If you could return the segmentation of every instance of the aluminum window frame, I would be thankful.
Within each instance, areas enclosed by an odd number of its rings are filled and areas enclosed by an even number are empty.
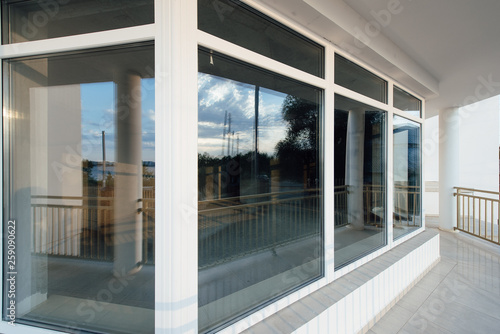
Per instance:
[[[333,183],[333,159],[334,95],[338,94],[387,111],[386,152],[386,172],[388,176],[393,167],[393,115],[398,115],[421,124],[424,133],[425,99],[371,66],[363,62],[275,10],[255,0],[242,0],[246,4],[323,46],[325,51],[324,58],[325,79],[317,77],[210,35],[197,29],[196,0],[173,1],[155,0],[155,23],[141,26],[28,42],[0,45],[0,59],[4,59],[98,48],[148,41],[155,41],[155,64],[156,154],[156,203],[162,203],[156,210],[157,227],[155,238],[163,242],[156,242],[155,293],[155,324],[156,332],[171,330],[198,332],[197,239],[197,162],[197,54],[198,46],[209,48],[232,57],[285,76],[323,89],[322,138],[323,150],[322,155],[324,187],[323,200],[325,204],[334,202]],[[396,240],[392,237],[393,181],[387,179],[387,245],[368,255],[336,271],[334,267],[334,205],[323,205],[324,239],[324,277],[301,288],[223,329],[222,333],[239,332],[284,308],[425,230],[425,218],[421,228]],[[335,84],[334,79],[334,60],[335,52],[387,81],[388,104],[385,104]],[[393,106],[393,88],[394,84],[422,101],[421,117],[411,116]],[[60,333],[48,329],[16,324],[16,330],[34,333]],[[7,332],[13,329],[6,321],[0,321],[0,332]],[[0,67],[0,90],[4,83],[4,69]],[[422,169],[421,182],[423,186],[424,173]],[[420,201],[422,208],[424,191]],[[425,157],[420,161],[423,167]],[[3,176],[3,162],[0,169]],[[3,148],[3,135],[0,139]],[[3,204],[3,192],[0,198]],[[3,244],[0,251],[3,254]]]

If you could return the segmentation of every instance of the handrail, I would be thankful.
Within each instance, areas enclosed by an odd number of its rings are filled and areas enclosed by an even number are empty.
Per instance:
[[[500,193],[498,192],[483,190],[476,189],[472,188],[454,187],[453,188],[459,191],[462,190],[474,192],[479,192],[491,194],[498,195],[500,195]],[[454,194],[455,197],[459,192]]]
[[[453,195],[457,201],[457,220],[455,229],[467,233],[496,244],[500,244],[499,218],[500,208],[500,194],[499,192],[469,188],[453,187],[456,191]],[[486,197],[482,194],[496,195],[493,197]]]
[[[239,200],[243,200],[269,196],[286,195],[302,193],[307,192],[314,192],[320,190],[316,188],[314,189],[305,189],[283,192],[273,192],[256,194],[252,195],[238,196],[230,197],[226,197],[218,199],[213,199],[198,201],[199,204],[204,204],[221,201]]]
[[[295,200],[301,200],[307,197],[293,197],[289,198],[279,199],[268,201],[263,201],[255,203],[245,204],[234,205],[222,207],[213,208],[209,209],[199,210],[198,213],[204,213],[221,211],[226,210],[234,210],[253,207],[259,206],[270,203],[275,204],[286,202],[289,202]],[[308,196],[307,198],[319,197],[319,195],[317,196]],[[268,195],[266,196],[270,196],[272,195]]]

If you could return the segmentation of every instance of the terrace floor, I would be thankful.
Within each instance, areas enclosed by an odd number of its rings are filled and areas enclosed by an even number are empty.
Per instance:
[[[367,332],[371,334],[388,334],[395,333],[402,334],[425,333],[455,334],[466,333],[498,333],[500,326],[500,247],[466,234],[440,231],[440,241],[441,261],[402,298]]]

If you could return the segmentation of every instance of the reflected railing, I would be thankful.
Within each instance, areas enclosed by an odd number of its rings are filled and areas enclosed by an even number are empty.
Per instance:
[[[203,201],[199,201],[199,241],[200,267],[206,267],[264,250],[273,249],[278,246],[319,233],[318,219],[320,214],[319,189],[308,190],[279,192]],[[39,254],[74,257],[92,260],[113,261],[113,239],[114,197],[111,191],[104,196],[90,197],[32,196],[32,226],[33,232],[32,253]],[[154,264],[154,226],[155,222],[154,209],[154,188],[143,190],[142,206],[143,222],[143,263]]]
[[[454,195],[457,201],[457,223],[455,229],[467,233],[496,244],[500,244],[499,237],[499,200],[500,192],[495,192],[468,188],[454,187],[455,191]]]
[[[276,247],[295,241],[319,234],[320,194],[318,188],[298,191],[278,192],[202,201],[198,202],[199,208],[198,223],[199,242],[198,246],[199,262],[199,268],[205,268],[261,251],[270,250],[274,252]]]
[[[114,248],[113,230],[114,214],[114,190],[98,191],[100,196],[83,196],[79,197],[59,196],[32,196],[31,212],[32,220],[32,244],[31,249],[32,253],[39,254],[75,257],[93,260],[112,261]],[[155,196],[155,191],[154,187],[143,188],[143,198],[140,199],[143,225],[143,242],[142,263],[154,264]]]
[[[319,234],[318,220],[321,213],[320,191],[316,189],[304,189],[298,191],[276,192],[200,201],[198,202],[199,264],[200,268],[206,267],[264,250],[274,250],[278,246]],[[94,260],[113,261],[113,226],[114,196],[110,191],[103,196],[68,197],[46,196],[32,196],[32,253],[65,256]],[[155,234],[154,187],[143,190],[142,206],[143,222],[143,263],[154,263]],[[419,214],[420,187],[395,187],[395,199],[398,204],[395,210],[395,221],[414,223]],[[365,185],[363,195],[366,224],[378,226],[384,223],[385,187],[376,185]],[[349,185],[335,186],[334,206],[335,228],[348,225],[348,204]]]
[[[395,185],[394,190],[394,223],[409,226],[421,226],[421,187],[419,186]]]
[[[394,223],[412,226],[420,226],[420,201],[421,191],[420,186],[415,186],[397,185],[394,189]],[[381,185],[364,185],[363,190],[363,202],[365,225],[380,226],[384,224],[385,205],[384,204],[386,194],[385,186]],[[349,225],[348,216],[348,203],[349,185],[334,186],[334,198],[335,226],[336,228]]]

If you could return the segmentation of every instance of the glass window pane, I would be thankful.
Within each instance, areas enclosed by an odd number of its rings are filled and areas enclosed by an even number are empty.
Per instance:
[[[334,186],[335,198],[335,267],[337,268],[349,263],[377,249],[386,244],[386,129],[386,112],[339,95],[335,96],[335,119],[334,174],[335,182]]]
[[[393,233],[394,239],[409,233],[422,226],[421,205],[421,165],[420,124],[395,115],[393,120],[394,160],[394,223]]]
[[[135,0],[113,1],[91,0],[65,0],[23,1],[10,0],[3,1],[2,40],[3,44],[38,40],[122,28],[154,23],[154,0]]]
[[[379,77],[360,66],[337,54],[335,56],[335,83],[339,85],[376,100],[387,104],[387,82]]]
[[[321,90],[251,66],[224,56],[201,50],[199,54],[199,74],[198,151],[199,175],[199,330],[203,332],[220,326],[239,315],[262,305],[281,295],[322,276],[322,194],[320,160],[320,115],[322,94]]]
[[[393,94],[393,100],[394,107],[407,112],[412,116],[421,117],[421,101],[412,95],[394,85]]]
[[[320,45],[293,31],[283,25],[248,6],[239,1],[229,0],[198,0],[198,28],[206,32],[243,47],[306,72],[324,78],[324,48]]]
[[[96,332],[154,333],[154,266],[155,202],[154,49],[151,44],[5,61],[4,68],[9,83],[4,94],[4,234],[11,219],[16,221],[16,321],[35,322],[42,325]],[[6,306],[12,299],[5,297]],[[4,319],[10,320],[8,314],[4,313]]]

